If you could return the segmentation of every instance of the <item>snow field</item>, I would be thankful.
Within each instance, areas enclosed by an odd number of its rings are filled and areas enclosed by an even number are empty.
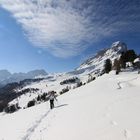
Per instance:
[[[123,140],[139,140],[140,138],[140,88],[140,76],[134,72],[124,72],[116,76],[112,71],[110,74],[106,74],[98,78],[94,81],[79,88],[70,91],[58,97],[58,102],[54,102],[56,107],[52,110],[49,110],[49,103],[47,102],[38,105],[24,110],[21,110],[15,113],[11,114],[0,114],[0,125],[1,123],[0,132],[1,132],[0,137],[1,140],[65,140]]]

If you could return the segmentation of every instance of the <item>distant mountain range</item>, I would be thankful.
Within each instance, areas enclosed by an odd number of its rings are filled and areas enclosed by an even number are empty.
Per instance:
[[[28,79],[33,79],[34,78],[48,75],[48,73],[44,70],[40,69],[42,70],[36,70],[30,71],[26,73],[20,73],[22,72],[18,73],[12,73],[14,74],[11,73],[7,70],[0,70],[0,86],[3,86],[9,83],[23,81],[21,80]]]

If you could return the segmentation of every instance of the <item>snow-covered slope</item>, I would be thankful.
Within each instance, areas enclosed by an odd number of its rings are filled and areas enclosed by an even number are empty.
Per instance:
[[[122,52],[126,52],[127,50],[127,45],[124,43],[120,41],[116,41],[118,42],[113,43],[109,49],[105,49],[98,52],[95,56],[90,58],[81,64],[80,67],[77,68],[75,72],[76,74],[78,73],[82,73],[86,71],[92,72],[91,71],[98,73],[100,73],[103,69],[105,60],[108,59],[109,59],[113,62],[116,58],[119,58]],[[75,71],[71,72],[74,73],[74,72]]]
[[[66,93],[58,97],[58,102],[54,102],[56,107],[52,110],[49,109],[49,102],[42,103],[33,107],[22,110],[11,114],[0,113],[0,139],[3,140],[67,140],[139,140],[140,138],[140,92],[140,76],[135,72],[131,72],[128,70],[127,72],[123,72],[116,76],[112,71],[110,74],[106,74],[98,78],[94,81],[79,88],[73,89]]]
[[[79,77],[77,81],[73,83],[63,84],[61,85],[60,83],[65,80],[68,79],[75,78],[72,76],[70,76],[66,74],[57,74],[59,75],[55,74],[56,75],[52,74],[54,75],[50,75],[42,80],[38,82],[33,82],[30,84],[26,85],[21,88],[20,87],[15,90],[16,92],[23,91],[27,89],[37,89],[35,88],[39,89],[35,92],[34,91],[30,92],[30,91],[22,95],[17,98],[16,98],[9,103],[9,105],[12,105],[18,103],[19,107],[22,108],[22,109],[27,107],[28,102],[32,100],[37,98],[39,96],[44,94],[45,93],[49,93],[47,92],[53,91],[57,92],[58,96],[59,94],[62,90],[63,89],[67,89],[65,88],[72,89],[76,86],[79,81],[86,82],[88,78],[88,76],[84,76],[83,78],[83,76]]]

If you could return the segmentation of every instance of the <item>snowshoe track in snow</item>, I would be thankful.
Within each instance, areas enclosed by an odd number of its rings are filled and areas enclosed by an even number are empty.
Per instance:
[[[138,77],[125,81],[120,81],[117,83],[118,87],[117,89],[121,89],[125,87],[133,87],[133,84],[131,82],[137,79]]]
[[[131,131],[127,130],[126,128],[124,131],[124,136],[126,140],[127,140],[132,137],[132,135]]]
[[[35,122],[35,124],[28,129],[25,136],[21,139],[24,140],[29,140],[30,138],[30,137],[35,130],[43,120],[50,112],[52,110],[47,111],[43,116],[42,115],[40,119]]]

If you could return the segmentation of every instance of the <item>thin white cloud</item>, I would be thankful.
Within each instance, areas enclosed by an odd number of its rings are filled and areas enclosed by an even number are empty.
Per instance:
[[[29,40],[34,46],[47,49],[51,53],[56,56],[61,57],[67,57],[74,56],[81,53],[83,51],[94,42],[100,40],[106,36],[111,36],[116,33],[127,27],[131,28],[127,30],[135,30],[131,26],[133,25],[138,26],[140,15],[131,12],[138,9],[136,5],[127,6],[120,3],[120,0],[116,0],[116,4],[120,7],[116,8],[112,5],[108,5],[107,0],[102,1],[94,0],[34,0],[1,0],[0,5],[7,10],[12,13],[13,16],[22,27],[25,34]],[[134,19],[138,19],[138,21],[134,23],[132,22]],[[119,11],[113,11],[117,9]],[[128,11],[130,14],[128,15]]]

